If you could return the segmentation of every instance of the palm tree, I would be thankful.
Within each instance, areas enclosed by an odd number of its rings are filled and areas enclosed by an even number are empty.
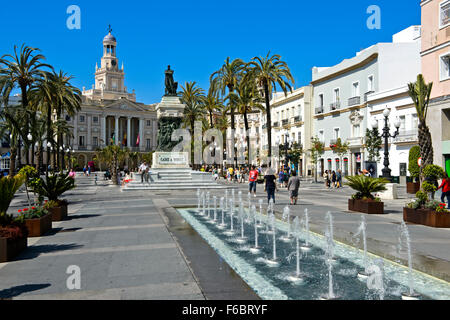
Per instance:
[[[97,161],[106,163],[111,173],[112,177],[111,177],[113,184],[117,185],[119,184],[118,179],[118,170],[117,170],[119,166],[129,154],[129,148],[122,148],[116,145],[110,145],[102,149],[98,149],[96,152],[96,158],[99,160]]]
[[[242,73],[245,66],[245,62],[238,58],[230,62],[230,57],[227,58],[221,68],[215,72],[210,76],[210,82],[217,81],[218,86],[221,91],[222,96],[225,96],[226,89],[228,89],[228,93],[232,93],[238,85],[242,77]],[[235,118],[234,116],[235,108],[231,102],[229,105],[229,109],[231,116],[231,128],[234,134],[235,128]],[[236,148],[234,146],[234,153],[235,157],[236,165],[237,166]]]
[[[204,103],[203,105],[204,98],[203,94],[204,90],[197,86],[196,81],[192,82],[186,82],[184,87],[181,86],[182,90],[181,95],[181,100],[185,105],[183,123],[184,121],[184,127],[189,127],[191,134],[191,144],[195,143],[194,142],[194,126],[196,121],[203,118],[204,112]],[[194,158],[192,154],[195,150],[192,150],[191,156],[191,160],[194,168]]]
[[[57,73],[46,73],[44,78],[39,80],[30,90],[30,100],[36,110],[39,110],[46,113],[47,119],[47,140],[52,143],[54,151],[54,163],[56,166],[56,154],[63,144],[63,138],[64,134],[61,132],[57,133],[57,140],[55,139],[54,132],[54,127],[52,124],[52,115],[55,111],[57,121],[61,120],[61,115],[66,111],[70,116],[74,116],[81,108],[81,94],[80,90],[72,86],[69,81],[74,78],[60,71]],[[62,150],[61,155],[57,158],[64,159],[64,150]],[[47,159],[50,160],[50,152],[48,149],[47,154]]]
[[[420,153],[422,158],[423,163],[420,168],[421,172],[423,168],[430,164],[433,164],[433,152],[432,139],[431,134],[428,127],[426,123],[426,119],[433,83],[426,84],[422,74],[418,74],[416,83],[408,83],[408,92],[410,96],[414,103],[417,113],[419,122],[418,127],[418,137],[420,149]],[[423,183],[423,178],[420,172],[421,179]]]
[[[226,99],[231,101],[229,103],[235,106],[239,114],[243,115],[246,138],[248,157],[248,165],[250,165],[250,139],[249,134],[248,113],[249,113],[257,109],[264,110],[262,103],[261,105],[262,100],[257,89],[254,81],[241,81],[239,85],[236,89],[236,93],[233,92],[228,95]]]
[[[53,77],[55,89],[56,101],[55,110],[56,116],[57,121],[61,120],[62,113],[66,113],[72,117],[81,109],[81,91],[77,88],[71,85],[70,82],[73,78],[73,76],[67,74],[60,70],[58,74],[54,73],[54,77]],[[58,133],[57,136],[58,143],[60,146],[64,144],[64,136],[68,137],[67,130],[66,133]],[[59,156],[61,164],[64,166],[64,148],[62,148],[62,152]]]
[[[3,121],[0,124],[0,136],[10,140],[10,163],[9,176],[13,176],[15,174],[16,166],[15,168],[17,153],[19,149],[19,143],[21,138],[24,142],[27,138],[28,133],[24,129],[25,127],[27,110],[25,110],[20,106],[9,106],[5,103],[5,107],[0,110],[0,117]]]
[[[184,121],[189,127],[191,131],[192,138],[194,134],[194,125],[196,120],[202,118],[204,112],[203,97],[203,89],[197,86],[196,82],[194,81],[192,82],[186,82],[184,87],[181,85],[182,90],[181,95],[181,101],[185,104],[184,115]]]
[[[209,122],[210,128],[214,128],[213,117],[213,113],[221,109],[222,107],[222,102],[220,98],[219,97],[219,90],[218,85],[216,80],[214,80],[210,82],[210,86],[208,90],[208,94],[204,97],[204,106],[209,115]]]
[[[280,60],[281,56],[276,54],[270,57],[270,50],[265,58],[261,57],[254,57],[246,66],[248,71],[245,75],[245,81],[255,81],[258,86],[264,90],[264,95],[266,107],[267,123],[268,149],[268,157],[270,158],[272,154],[271,123],[270,95],[274,89],[276,91],[277,83],[281,88],[287,97],[287,90],[292,91],[289,81],[295,83],[289,68],[285,62]]]
[[[0,59],[0,66],[4,64],[4,68],[0,68],[0,80],[0,91],[3,95],[7,94],[9,96],[12,90],[17,86],[21,92],[21,101],[23,109],[28,107],[28,90],[35,81],[45,76],[45,71],[41,70],[44,68],[48,68],[53,70],[53,67],[47,64],[41,62],[46,58],[41,54],[36,53],[39,49],[26,46],[23,44],[20,49],[20,52],[17,51],[18,47],[14,45],[14,55],[3,55]],[[29,124],[27,120],[25,128],[27,132],[29,129]],[[29,162],[29,155],[27,151],[27,165]],[[26,143],[26,150],[30,149]]]

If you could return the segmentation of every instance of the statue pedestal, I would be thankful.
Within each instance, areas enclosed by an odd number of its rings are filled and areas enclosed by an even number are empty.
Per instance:
[[[189,161],[189,156],[188,152],[154,152],[153,154],[152,169],[178,169],[182,168],[190,170]]]
[[[160,103],[156,106],[156,110],[158,119],[164,117],[183,117],[183,116],[185,105],[181,103],[181,101],[179,97],[175,96],[163,96],[163,97]]]

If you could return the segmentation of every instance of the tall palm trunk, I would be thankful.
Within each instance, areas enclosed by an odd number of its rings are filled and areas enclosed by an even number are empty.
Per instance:
[[[272,145],[271,128],[272,130],[271,121],[271,117],[270,102],[269,91],[269,87],[267,82],[265,82],[263,86],[264,86],[264,92],[266,108],[267,122],[267,127],[268,147],[268,157],[271,158],[272,154]]]
[[[213,126],[213,120],[212,111],[209,111],[210,121],[210,127],[212,130]]]
[[[9,176],[13,177],[15,172],[16,166],[17,149],[17,147],[11,147],[11,151],[10,162]]]
[[[22,106],[25,110],[27,108],[28,104],[27,89],[27,85],[23,83],[19,84],[21,91]],[[24,143],[24,149],[26,152],[26,164],[29,165],[30,163],[30,156],[29,151],[28,140],[27,143]],[[27,115],[25,114],[26,121],[25,122],[25,132],[26,136],[28,134],[30,129],[29,126],[29,120]]]
[[[247,109],[245,107],[244,114],[244,124],[246,133],[247,151],[248,157],[247,155],[248,160],[247,163],[250,167],[250,140],[249,129],[247,113]]]
[[[424,181],[424,177],[422,174],[422,169],[428,165],[433,163],[433,154],[432,139],[431,134],[428,127],[425,122],[420,121],[418,127],[419,134],[418,135],[421,156],[422,158],[422,164],[420,168],[420,181],[422,186]]]

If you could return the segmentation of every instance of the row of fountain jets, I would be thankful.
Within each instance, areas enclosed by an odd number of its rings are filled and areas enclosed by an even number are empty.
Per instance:
[[[242,191],[238,191],[238,198],[238,219],[240,223],[240,235],[235,241],[239,243],[246,243],[248,239],[244,233],[244,223],[254,224],[254,244],[249,250],[253,255],[262,252],[258,240],[258,234],[272,235],[272,259],[259,259],[264,262],[269,266],[276,267],[281,263],[277,256],[274,202],[270,199],[267,209],[266,221],[263,223],[263,199],[259,199],[259,216],[256,206],[252,205],[250,192],[248,196],[247,215],[245,212],[242,197]],[[197,188],[197,213],[207,219],[209,223],[215,224],[218,229],[225,230],[228,225],[225,221],[227,213],[230,222],[229,229],[224,231],[224,235],[233,236],[239,231],[234,229],[234,218],[236,210],[235,201],[235,190],[231,189],[231,198],[225,189],[225,196],[220,198],[219,206],[222,217],[218,217],[217,196],[213,196],[213,208],[211,209],[210,192],[204,192]],[[284,242],[291,242],[295,237],[296,245],[296,272],[287,279],[295,284],[303,281],[304,274],[300,272],[300,251],[311,251],[308,208],[304,210],[304,215],[301,220],[297,215],[293,220],[294,227],[292,231],[290,209],[287,205],[283,210],[282,220],[288,223],[288,232],[278,239]],[[368,288],[378,292],[380,299],[384,299],[385,291],[383,277],[383,260],[379,258],[375,260],[374,264],[368,265],[367,252],[366,224],[365,216],[362,216],[360,224],[354,238],[361,236],[363,243],[363,259],[364,271],[357,274],[359,278],[367,281]],[[327,224],[325,230],[325,261],[328,268],[329,284],[328,294],[322,295],[320,299],[327,300],[341,299],[333,291],[333,264],[336,260],[334,253],[335,245],[333,231],[333,215],[328,211],[326,215]],[[408,281],[409,291],[402,293],[402,300],[417,300],[420,296],[413,290],[412,260],[411,255],[410,238],[407,225],[403,221],[400,225],[399,240],[397,250],[401,250],[405,241],[408,254],[408,266],[409,272]],[[305,243],[300,243],[300,236],[303,228],[305,235]]]

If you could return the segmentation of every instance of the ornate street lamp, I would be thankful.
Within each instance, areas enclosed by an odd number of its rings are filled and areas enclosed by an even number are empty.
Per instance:
[[[384,138],[384,167],[382,170],[382,177],[390,181],[392,180],[391,174],[391,170],[389,167],[389,144],[388,139],[397,137],[399,133],[400,122],[398,118],[395,120],[394,125],[396,129],[395,133],[391,135],[388,120],[390,114],[390,110],[386,107],[383,113],[385,123],[381,137]],[[374,129],[378,128],[378,122],[376,119],[372,119],[372,128]]]

